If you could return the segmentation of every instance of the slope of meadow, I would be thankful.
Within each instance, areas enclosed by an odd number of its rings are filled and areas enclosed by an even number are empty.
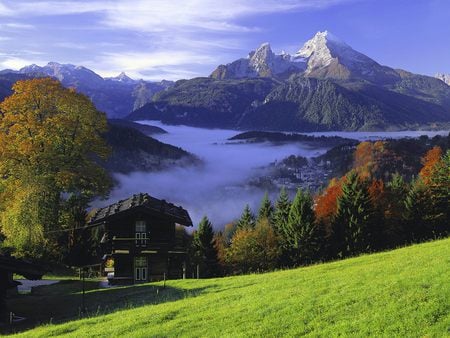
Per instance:
[[[156,283],[116,289],[114,295],[108,293],[110,289],[89,291],[97,294],[97,301],[133,302],[132,308],[119,310],[109,314],[58,324],[44,325],[21,334],[30,337],[46,337],[64,335],[76,337],[117,336],[130,337],[159,336],[334,336],[341,335],[359,337],[367,336],[442,337],[450,334],[450,238],[386,252],[303,268],[269,273],[214,279],[168,281],[166,289],[161,289],[162,283]]]

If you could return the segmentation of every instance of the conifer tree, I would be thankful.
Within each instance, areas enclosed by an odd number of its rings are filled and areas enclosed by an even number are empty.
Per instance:
[[[194,263],[199,265],[200,271],[202,277],[207,277],[216,276],[218,269],[218,257],[214,239],[214,233],[212,225],[208,218],[205,215],[200,222],[198,226],[198,230],[194,234],[192,245],[194,261]]]
[[[313,203],[312,198],[309,193],[305,192],[299,189],[291,205],[286,226],[282,228],[282,232],[281,234],[285,248],[289,254],[291,262],[294,265],[311,263],[316,258],[319,250],[318,235],[318,228],[315,222],[315,215],[313,209]]]
[[[250,229],[254,228],[255,224],[255,218],[248,204],[245,207],[243,212],[240,218],[237,223],[237,228],[240,229]]]
[[[403,216],[405,223],[405,230],[407,237],[407,241],[412,242],[419,242],[429,237],[430,235],[427,224],[426,217],[427,210],[430,205],[430,198],[429,193],[423,181],[420,178],[411,183],[410,188],[407,192],[404,202],[404,211]]]
[[[264,195],[259,211],[257,221],[260,221],[264,219],[270,220],[268,221],[271,222],[272,217],[274,209],[272,204],[270,200],[269,199],[267,191]]]
[[[279,234],[281,233],[281,229],[285,227],[288,221],[289,212],[291,204],[287,193],[284,187],[280,191],[279,196],[275,204],[275,209],[273,215],[273,222],[275,230]]]
[[[384,204],[384,213],[385,231],[384,236],[389,247],[394,247],[403,243],[406,239],[404,226],[404,222],[402,217],[404,210],[404,203],[407,192],[407,185],[402,176],[397,173],[393,174],[391,180],[386,185],[386,194]]]
[[[429,180],[427,185],[430,193],[431,202],[428,210],[428,214],[427,218],[431,224],[433,234],[435,237],[448,235],[450,231],[450,150],[448,150],[434,166],[429,177]]]
[[[365,181],[361,181],[356,172],[352,171],[346,176],[346,180],[342,187],[342,195],[338,201],[338,211],[333,223],[334,238],[333,239],[335,245],[336,253],[339,257],[343,257],[369,251],[371,248],[371,235],[374,219],[374,211],[367,185]]]

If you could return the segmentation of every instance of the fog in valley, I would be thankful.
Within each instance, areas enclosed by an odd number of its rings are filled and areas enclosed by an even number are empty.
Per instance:
[[[171,126],[162,124],[156,121],[141,121],[140,123],[158,126],[166,130],[168,134],[152,136],[163,142],[180,147],[194,154],[203,161],[203,165],[197,166],[171,168],[161,172],[136,172],[129,175],[118,174],[114,175],[119,184],[111,193],[108,200],[99,202],[97,206],[102,206],[126,198],[135,193],[146,192],[153,196],[182,206],[188,210],[196,226],[203,215],[207,215],[216,229],[220,229],[226,224],[238,218],[246,204],[250,205],[255,214],[265,191],[247,184],[250,179],[264,174],[264,167],[273,162],[284,158],[292,154],[307,157],[314,157],[324,153],[327,149],[312,148],[306,145],[299,143],[276,145],[269,143],[245,144],[227,141],[227,139],[239,133],[239,131],[218,129],[207,129],[182,126]],[[338,132],[336,133],[312,133],[318,135],[336,135],[364,140],[391,137],[418,136],[425,133],[421,132],[379,133],[358,133]],[[269,192],[272,200],[276,199],[278,191]],[[435,136],[435,132],[429,132],[428,135]]]
[[[182,126],[174,126],[164,125],[155,121],[149,121],[140,123],[159,126],[169,133],[152,136],[163,142],[178,146],[194,154],[203,161],[203,165],[180,168],[174,168],[161,172],[138,172],[127,175],[118,174],[114,176],[120,184],[111,192],[109,200],[101,202],[102,206],[139,192],[147,192],[156,198],[163,199],[182,206],[188,210],[196,226],[203,215],[207,215],[217,229],[239,217],[247,202],[252,208],[256,212],[265,191],[246,185],[250,178],[263,173],[262,168],[270,163],[284,158],[292,154],[309,157],[319,155],[327,150],[312,148],[298,143],[286,145],[273,145],[269,143],[259,144],[238,144],[226,140],[240,131],[216,129],[207,129]],[[277,193],[273,192],[271,197],[276,198]]]

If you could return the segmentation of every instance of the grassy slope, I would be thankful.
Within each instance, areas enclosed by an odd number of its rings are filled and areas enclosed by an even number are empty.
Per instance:
[[[379,254],[369,255],[337,262],[292,270],[264,274],[204,280],[181,280],[168,282],[169,288],[159,293],[158,297],[162,297],[159,304],[149,293],[155,294],[155,285],[145,285],[115,290],[127,295],[126,299],[146,295],[143,300],[155,303],[96,317],[68,322],[64,324],[43,326],[24,333],[27,337],[52,336],[67,334],[76,337],[113,336],[275,336],[286,335],[335,336],[339,335],[350,336],[446,336],[450,334],[450,238]],[[178,293],[178,297],[163,296],[167,293]],[[91,292],[102,293],[108,290]]]

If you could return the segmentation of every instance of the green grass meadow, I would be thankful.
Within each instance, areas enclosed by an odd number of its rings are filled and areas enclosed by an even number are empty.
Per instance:
[[[38,312],[39,316],[35,320],[40,325],[19,334],[28,337],[49,337],[65,335],[75,337],[135,337],[162,336],[249,337],[296,336],[327,337],[339,336],[364,337],[450,337],[450,238],[386,252],[303,268],[260,274],[212,279],[167,281],[165,290],[160,282],[120,288],[98,289],[95,282],[89,282],[86,300],[89,311],[89,318],[79,319],[80,291],[80,282],[64,281],[56,285],[40,287],[32,295],[23,295],[10,301],[17,313],[22,314],[27,311]]]

